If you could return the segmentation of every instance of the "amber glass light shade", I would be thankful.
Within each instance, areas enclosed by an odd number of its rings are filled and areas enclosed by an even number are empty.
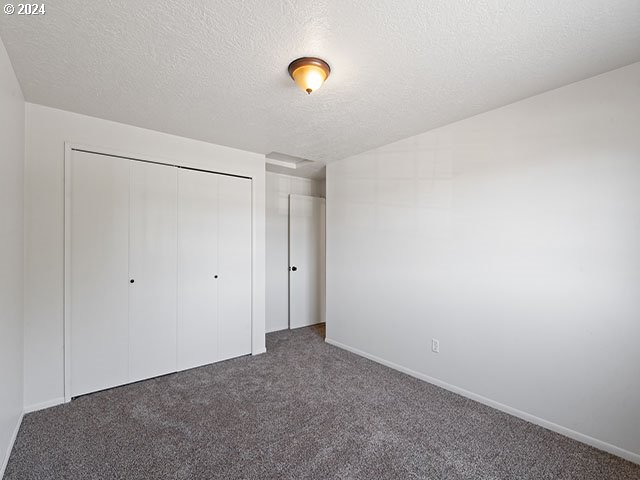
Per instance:
[[[324,82],[328,77],[330,73],[330,67],[326,62],[318,58],[310,57],[304,57],[293,61],[288,68],[289,74],[301,90],[309,94],[321,87]]]

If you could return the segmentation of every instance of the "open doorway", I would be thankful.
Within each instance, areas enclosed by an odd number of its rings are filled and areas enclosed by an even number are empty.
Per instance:
[[[304,178],[271,171],[267,165],[266,182],[266,332],[289,330],[290,296],[290,274],[309,274],[311,269],[316,272],[312,280],[306,283],[313,286],[316,292],[319,288],[320,303],[316,300],[314,310],[320,309],[320,318],[312,321],[322,327],[325,317],[324,284],[324,270],[325,266],[324,253],[324,206],[322,206],[322,226],[312,222],[302,229],[313,228],[316,232],[312,243],[305,247],[311,251],[317,251],[318,243],[322,244],[322,258],[318,257],[308,266],[309,260],[290,264],[290,196],[312,198],[307,203],[318,203],[312,199],[319,199],[324,203],[325,191],[324,171],[309,178]],[[296,272],[290,272],[288,268],[296,266]],[[319,332],[319,328],[309,328]],[[312,324],[311,320],[303,323]]]

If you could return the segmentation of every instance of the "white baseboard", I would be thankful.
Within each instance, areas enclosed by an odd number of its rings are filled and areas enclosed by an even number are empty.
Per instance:
[[[4,476],[5,471],[8,464],[9,458],[11,453],[19,431],[24,415],[24,413],[21,413],[16,425],[8,446],[4,459],[0,468],[0,478],[1,480]]]
[[[326,343],[351,352],[388,367],[394,369],[447,390],[491,407],[517,417],[565,436],[635,463],[640,465],[640,455],[608,443],[570,429],[519,410],[445,382],[400,365],[394,363],[326,337]]]
[[[44,402],[27,406],[25,406],[24,411],[25,414],[30,413],[41,410],[59,405],[65,403],[65,397],[60,397]]]
[[[267,350],[266,347],[263,347],[263,348],[252,352],[252,356],[260,355],[261,354],[266,353]]]

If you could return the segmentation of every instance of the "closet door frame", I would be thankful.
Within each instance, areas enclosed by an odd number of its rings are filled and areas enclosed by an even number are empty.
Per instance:
[[[67,404],[72,400],[71,371],[72,354],[71,349],[71,275],[71,216],[71,164],[74,151],[114,157],[132,161],[137,161],[157,164],[221,175],[244,178],[252,181],[252,195],[251,202],[252,206],[251,219],[251,288],[252,292],[251,321],[251,354],[256,355],[266,352],[266,348],[257,348],[254,341],[254,333],[256,329],[255,305],[256,299],[255,285],[256,281],[254,268],[256,252],[255,235],[256,219],[254,215],[255,209],[255,202],[253,185],[254,177],[224,172],[192,167],[167,159],[136,153],[131,153],[107,147],[99,147],[71,142],[64,142],[64,238],[63,273],[64,277],[63,286],[63,318],[64,400]]]

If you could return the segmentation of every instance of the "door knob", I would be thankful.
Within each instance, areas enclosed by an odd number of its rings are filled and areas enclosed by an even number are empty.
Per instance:
[[[218,279],[218,275],[214,275],[214,279]]]
[[[291,269],[291,271],[295,271],[293,272],[297,271],[297,267],[296,266],[292,266]]]
[[[130,283],[133,284],[135,280],[134,279],[130,279]]]

